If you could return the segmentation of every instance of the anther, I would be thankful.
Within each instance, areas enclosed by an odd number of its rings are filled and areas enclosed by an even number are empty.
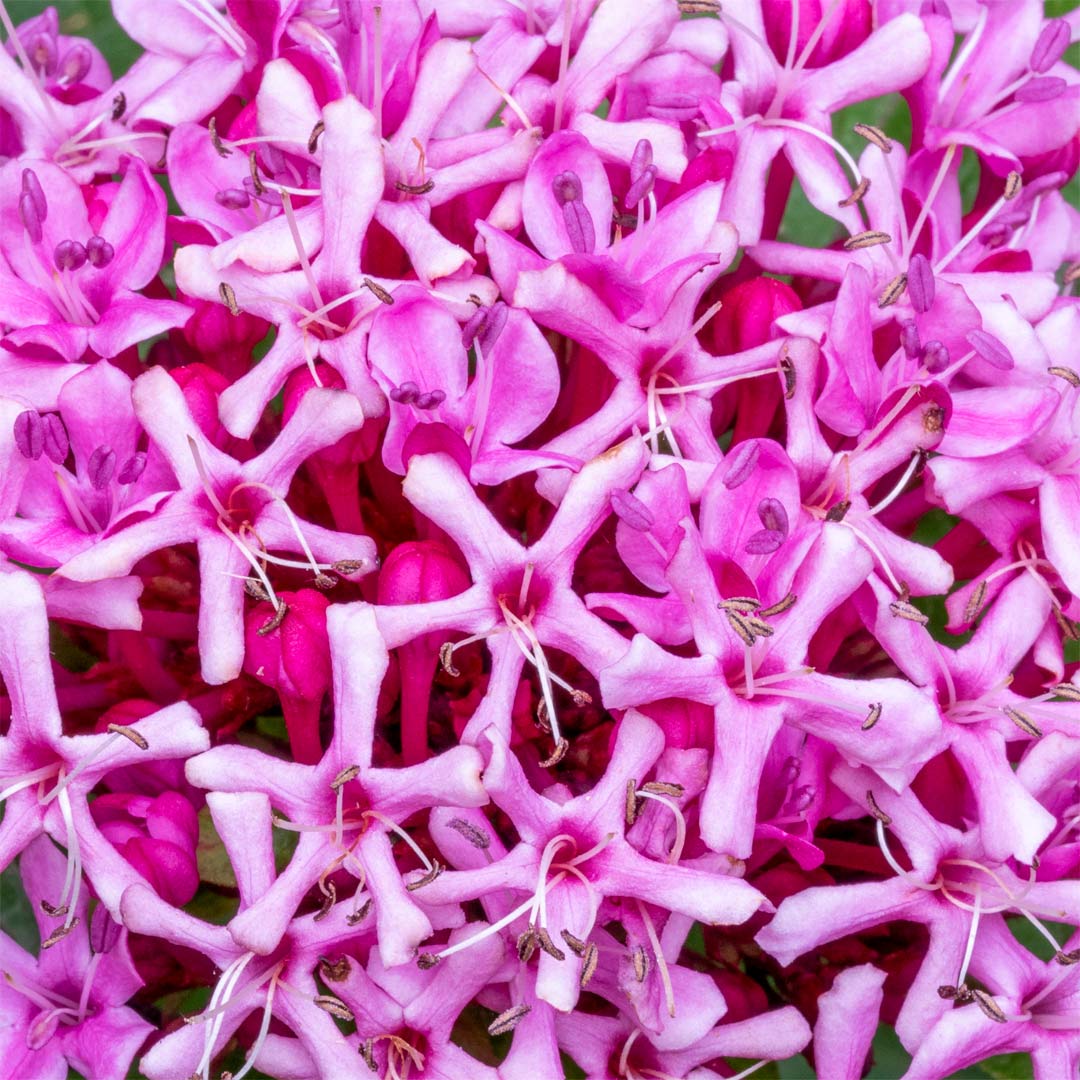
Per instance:
[[[67,904],[58,905],[58,906],[50,904],[47,900],[41,899],[40,904],[43,911],[51,917],[58,918],[68,915],[69,908]]]
[[[1067,264],[1063,275],[1063,281],[1065,285],[1070,285],[1080,279],[1080,261]]]
[[[266,589],[258,578],[249,576],[244,581],[244,590],[249,596],[258,601],[269,602],[270,598]]]
[[[835,504],[826,512],[825,519],[826,522],[837,523],[842,522],[850,508],[851,504],[850,500],[842,500]]]
[[[588,943],[572,934],[568,929],[561,930],[561,937],[574,954],[579,957],[584,957],[588,947]]]
[[[15,444],[22,456],[30,460],[39,460],[44,450],[44,427],[41,416],[34,410],[26,410],[16,416],[13,426],[13,433]]]
[[[329,591],[337,585],[339,579],[335,576],[321,572],[314,576],[314,583],[317,588],[322,591]]]
[[[853,128],[854,132],[877,147],[885,154],[891,153],[892,147],[892,142],[880,128],[870,124],[856,123]]]
[[[313,916],[313,922],[320,922],[328,916],[336,903],[337,897],[337,892],[336,887],[332,881],[324,883],[320,882],[320,886],[323,891],[323,897],[319,909]]]
[[[127,101],[124,92],[118,92],[113,98],[111,116],[111,120],[115,122],[119,121],[123,116],[127,108]]]
[[[495,1036],[511,1033],[521,1021],[532,1010],[528,1004],[519,1004],[501,1013],[488,1027],[488,1035]]]
[[[760,609],[758,613],[761,617],[769,618],[783,613],[790,609],[797,602],[798,596],[792,592],[787,594],[784,598],[775,604],[767,608]]]
[[[935,339],[926,343],[923,353],[923,361],[928,371],[934,374],[940,373],[948,367],[951,359],[948,347],[939,340]]]
[[[460,818],[454,818],[447,823],[449,827],[465,838],[471,845],[480,850],[488,850],[490,846],[490,837],[485,831],[470,823]]]
[[[349,1022],[353,1022],[355,1018],[352,1012],[343,1001],[331,995],[320,995],[313,998],[314,1003],[322,1010],[339,1019]]]
[[[233,151],[224,144],[217,130],[216,121],[216,117],[211,117],[208,124],[208,129],[211,141],[214,148],[219,155],[224,158],[231,156]]]
[[[1052,604],[1052,613],[1060,629],[1065,637],[1069,640],[1080,640],[1080,636],[1073,621],[1066,616],[1059,605],[1056,602]]]
[[[100,491],[105,489],[111,480],[115,471],[116,463],[116,454],[109,446],[99,445],[93,451],[87,464],[87,476],[94,489]]]
[[[1003,193],[1003,197],[1008,201],[1013,199],[1020,193],[1022,186],[1022,180],[1020,174],[1015,171],[1010,171],[1007,175]]]
[[[337,791],[347,783],[356,778],[361,771],[359,765],[351,765],[339,772],[330,785],[332,790]]]
[[[366,565],[366,560],[354,560],[344,559],[336,561],[330,565],[330,569],[343,576],[347,576],[357,572]]]
[[[647,196],[652,192],[657,175],[657,167],[652,164],[648,164],[636,179],[632,182],[624,197],[624,205],[629,209],[635,208]]]
[[[640,802],[637,796],[637,781],[632,778],[627,781],[626,788],[624,814],[627,827],[633,826],[640,810]]]
[[[518,957],[521,963],[526,964],[529,962],[534,954],[538,944],[538,940],[536,930],[531,926],[520,934],[516,943],[516,949]]]
[[[263,195],[267,190],[261,179],[256,153],[255,151],[251,151],[248,156],[250,177],[255,195]]]
[[[892,821],[891,817],[880,808],[873,794],[872,790],[866,790],[866,800],[870,813],[879,821],[885,825],[890,825]]]
[[[349,913],[346,917],[346,922],[350,927],[355,926],[364,921],[370,913],[373,907],[373,900],[369,897],[356,911]]]
[[[536,927],[535,931],[537,943],[542,950],[557,961],[565,961],[566,955],[559,947],[555,945],[548,932],[544,927]]]
[[[390,306],[394,304],[394,299],[391,293],[378,283],[369,277],[365,277],[362,282],[363,286],[369,289],[378,300],[385,305]]]
[[[900,323],[899,330],[900,342],[906,356],[911,359],[918,358],[922,351],[921,339],[917,325],[913,320],[905,320]]]
[[[98,234],[90,237],[86,244],[87,258],[90,265],[96,269],[102,269],[111,263],[115,255],[115,249],[106,239]]]
[[[744,596],[737,596],[724,599],[718,602],[717,607],[722,610],[729,611],[735,611],[745,615],[757,611],[761,606],[761,602],[755,598]]]
[[[1057,18],[1045,23],[1032,50],[1029,62],[1029,69],[1038,74],[1044,74],[1059,61],[1070,43],[1070,29],[1065,19]]]
[[[912,256],[909,262],[907,289],[909,298],[916,312],[923,313],[928,312],[934,301],[936,284],[932,267],[926,256],[920,253]]]
[[[1021,711],[1010,706],[1003,706],[1002,711],[1020,730],[1033,738],[1040,738],[1042,735],[1042,731],[1028,715]]]
[[[730,490],[735,489],[747,480],[753,472],[760,456],[760,445],[755,441],[741,443],[728,454],[722,479],[725,487]]]
[[[89,71],[92,62],[89,50],[81,45],[76,45],[67,51],[60,63],[58,80],[68,85],[78,84],[83,80]]]
[[[846,198],[838,202],[838,207],[845,208],[851,206],[860,201],[867,193],[870,187],[871,182],[869,178],[864,176]]]
[[[965,606],[964,613],[964,622],[974,622],[981,611],[985,601],[988,589],[988,584],[984,579],[978,585],[973,593],[969,598]]]
[[[324,981],[333,982],[345,981],[349,976],[351,969],[350,961],[345,954],[332,961],[326,958],[320,958],[317,970]]]
[[[437,861],[433,861],[432,867],[420,878],[407,884],[406,889],[410,892],[416,891],[431,883],[436,880],[445,868],[442,864]]]
[[[638,944],[631,949],[631,959],[635,976],[638,983],[643,983],[647,977],[650,969],[650,963],[648,955],[645,949],[642,945]]]
[[[131,727],[112,723],[106,727],[107,732],[111,734],[119,734],[131,741],[135,746],[144,751],[149,749],[149,744],[143,735]]]
[[[596,943],[590,942],[586,945],[582,961],[582,966],[579,978],[579,986],[583,989],[587,986],[596,972],[599,961],[599,950]]]
[[[787,354],[786,345],[781,353],[779,360],[779,365],[784,381],[785,387],[784,396],[785,400],[791,400],[794,396],[797,386],[797,371],[793,362]]]
[[[756,636],[751,629],[744,616],[734,611],[729,611],[725,613],[729,623],[734,631],[743,641],[747,647],[752,647],[756,640]]]
[[[33,244],[40,243],[43,237],[42,220],[31,196],[24,190],[19,196],[18,205],[19,216],[27,235]]]
[[[271,633],[280,627],[288,612],[289,608],[285,602],[279,600],[278,606],[271,617],[261,626],[256,631],[257,635],[261,636],[265,636]]]
[[[616,489],[611,492],[610,500],[612,509],[616,516],[629,527],[639,532],[648,532],[655,524],[655,518],[645,503],[630,492]]]
[[[1075,388],[1080,388],[1080,374],[1071,368],[1060,366],[1052,366],[1047,369],[1049,373],[1063,379]]]
[[[52,932],[45,940],[41,942],[41,949],[44,950],[50,948],[55,945],[69,934],[80,922],[79,918],[75,917],[70,923],[63,924]]]
[[[669,796],[676,799],[682,799],[686,791],[683,786],[677,783],[661,781],[651,781],[642,785],[640,791]]]
[[[558,765],[563,759],[569,747],[569,742],[564,738],[560,738],[556,744],[551,756],[539,762],[540,767],[547,769]]]
[[[325,125],[324,121],[320,119],[313,127],[307,142],[307,149],[310,154],[314,154],[317,149],[319,140],[325,129]]]
[[[849,237],[843,244],[844,250],[851,251],[891,243],[892,237],[888,233],[878,230],[868,230]]]
[[[721,5],[720,0],[677,0],[677,5],[681,14],[714,14],[719,15],[721,11]]]
[[[971,990],[971,996],[982,1011],[988,1018],[998,1023],[1007,1023],[1007,1016],[992,996],[985,991],[976,988]]]
[[[435,180],[430,178],[423,183],[414,185],[399,181],[395,181],[395,188],[404,193],[411,195],[423,195],[433,190],[435,186]]]
[[[439,955],[430,953],[422,953],[417,956],[416,964],[422,970],[429,970],[438,964],[441,959]]]
[[[87,252],[85,247],[79,242],[68,238],[59,242],[54,249],[54,264],[58,270],[68,270],[75,271],[82,267],[87,261]]]
[[[873,728],[879,721],[881,717],[883,708],[882,703],[875,703],[870,705],[868,715],[862,725],[861,730],[867,731]]]
[[[419,395],[414,403],[416,408],[423,410],[430,410],[436,408],[445,400],[446,396],[445,392],[439,388]]]
[[[32,205],[39,222],[44,222],[48,215],[48,204],[44,191],[36,174],[32,169],[23,169],[21,176],[21,194],[27,195]]]
[[[893,279],[889,283],[878,298],[878,304],[879,308],[885,308],[890,306],[896,302],[905,290],[907,283],[907,275],[902,273]]]
[[[578,254],[591,254],[595,249],[596,238],[594,224],[583,200],[583,191],[580,179],[576,173],[568,170],[560,174],[553,179],[551,187],[557,203],[561,206],[568,239],[574,252]]]
[[[1016,101],[1024,103],[1042,102],[1055,99],[1064,93],[1068,85],[1065,80],[1054,76],[1048,76],[1032,79],[1016,89],[1014,96]]]
[[[1080,962],[1080,949],[1075,949],[1067,952],[1060,949],[1053,958],[1055,962],[1062,966],[1070,966]]]
[[[894,617],[902,618],[926,626],[929,621],[929,617],[920,611],[913,605],[909,602],[905,600],[898,600],[890,603],[889,608]]]
[[[215,192],[215,201],[220,205],[229,210],[241,210],[250,206],[251,199],[247,191],[241,188],[226,188]]]
[[[374,1038],[368,1038],[362,1044],[359,1051],[361,1057],[368,1066],[371,1071],[377,1073],[379,1069],[378,1063],[374,1056]]]
[[[1014,365],[1014,359],[1009,351],[999,340],[983,330],[973,330],[966,335],[965,339],[978,356],[986,361],[999,370],[1011,370]]]
[[[1076,702],[1080,702],[1080,688],[1070,683],[1061,683],[1056,685],[1052,688],[1052,692],[1055,696]]]
[[[459,677],[461,673],[459,669],[453,664],[452,657],[454,649],[454,642],[446,642],[441,645],[438,653],[440,664],[444,671],[452,677]]]

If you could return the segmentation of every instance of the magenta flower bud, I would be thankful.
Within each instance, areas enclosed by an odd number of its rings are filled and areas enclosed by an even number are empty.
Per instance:
[[[552,182],[552,190],[559,205],[564,206],[582,198],[582,188],[580,179],[574,171],[566,171],[557,175]]]
[[[1065,92],[1067,85],[1064,79],[1052,76],[1048,76],[1031,80],[1018,88],[1014,96],[1016,101],[1027,103],[1044,102],[1058,97]]]
[[[411,404],[415,403],[419,395],[419,387],[414,381],[408,380],[397,387],[391,389],[388,396],[394,401],[401,404]]]
[[[32,169],[23,169],[21,180],[21,191],[30,197],[33,202],[37,217],[40,222],[44,222],[48,215],[48,204],[44,191],[36,174]]]
[[[925,255],[915,253],[909,261],[907,284],[908,295],[915,310],[919,313],[926,313],[932,306],[935,294],[935,279],[932,267]]]
[[[1014,359],[1008,349],[999,341],[988,333],[982,330],[973,330],[966,335],[966,340],[978,356],[1000,370],[1011,370],[1014,365]]]
[[[113,260],[115,253],[113,246],[101,236],[95,235],[89,239],[86,246],[87,258],[91,266],[98,269],[104,268]]]
[[[636,145],[630,163],[630,174],[632,182],[636,181],[645,169],[651,166],[653,162],[653,148],[650,140],[641,138]]]
[[[37,33],[30,42],[27,52],[33,64],[41,74],[52,75],[56,69],[57,59],[57,50],[55,38],[47,33]]]
[[[759,444],[755,441],[749,441],[740,444],[731,451],[725,460],[722,478],[725,487],[730,490],[738,487],[748,479],[756,467],[760,454]]]
[[[54,262],[58,270],[78,270],[87,262],[87,250],[80,242],[70,239],[66,239],[57,243],[54,253]]]
[[[634,209],[642,199],[648,196],[654,185],[657,174],[656,166],[651,164],[646,167],[628,189],[623,202],[628,209]]]
[[[950,363],[950,354],[948,348],[940,341],[935,339],[927,342],[923,354],[923,360],[928,370],[932,373],[941,373]]]
[[[16,446],[24,457],[31,460],[36,460],[40,458],[44,449],[44,427],[40,415],[34,410],[28,410],[19,414],[15,419],[13,427],[14,439]]]
[[[41,217],[38,212],[36,203],[29,192],[23,191],[19,197],[18,208],[20,219],[32,243],[36,244],[41,242],[43,235]]]
[[[655,525],[655,518],[645,503],[629,492],[620,489],[616,489],[611,492],[610,500],[613,511],[627,526],[639,532],[647,532]]]
[[[61,419],[57,414],[51,413],[41,416],[43,435],[43,447],[45,455],[56,464],[62,464],[67,457],[69,450],[69,439],[68,434]]]
[[[226,188],[215,192],[215,202],[229,210],[239,210],[247,208],[252,203],[248,192],[240,188]]]
[[[913,359],[919,357],[921,350],[921,342],[918,328],[914,320],[905,320],[900,325],[900,343],[907,357]]]
[[[87,465],[87,477],[94,488],[99,491],[104,489],[110,482],[114,474],[116,466],[116,452],[106,445],[99,445],[92,453]]]
[[[68,85],[80,83],[89,72],[92,60],[89,50],[84,45],[75,45],[65,53],[59,67],[58,80]]]
[[[1039,74],[1045,74],[1062,56],[1070,43],[1070,29],[1065,19],[1057,18],[1046,23],[1042,29],[1033,48],[1029,62],[1030,69]]]
[[[378,603],[393,605],[427,603],[448,598],[459,594],[469,587],[469,580],[457,559],[441,544],[435,541],[407,541],[394,548],[384,563],[379,575]]]
[[[116,477],[118,484],[127,485],[136,482],[145,469],[147,458],[146,453],[140,451],[133,454],[123,463]]]

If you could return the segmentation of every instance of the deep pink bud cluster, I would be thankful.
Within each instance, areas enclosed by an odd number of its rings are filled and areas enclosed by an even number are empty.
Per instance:
[[[523,0],[112,1],[114,17],[143,52],[119,79],[91,41],[71,36],[62,7],[15,26],[0,3],[0,851],[6,905],[0,937],[0,1073],[17,1077],[158,1078],[741,1078],[772,1062],[834,1080],[888,1073],[938,1080],[1007,1053],[1018,1077],[1076,1078],[1080,1056],[1080,319],[1079,76],[1071,61],[1080,19],[1047,17],[1038,0]]]

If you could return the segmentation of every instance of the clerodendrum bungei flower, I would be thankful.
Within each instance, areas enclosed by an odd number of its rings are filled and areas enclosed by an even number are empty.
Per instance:
[[[111,15],[138,48],[124,71],[100,6],[23,12],[0,3],[0,1051],[11,1077],[542,1080],[739,1080],[763,1069],[849,1080],[872,1074],[938,1080],[969,1070],[1043,1080],[1080,1078],[1080,299],[1078,18],[1035,0],[309,0],[112,0]]]

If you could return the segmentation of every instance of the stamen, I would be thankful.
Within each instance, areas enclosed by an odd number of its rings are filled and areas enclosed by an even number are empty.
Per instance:
[[[907,285],[907,275],[902,273],[893,278],[880,295],[878,299],[878,304],[879,308],[885,308],[895,303],[903,293]],[[941,266],[936,266],[934,270],[939,270]]]
[[[873,728],[879,721],[881,717],[883,707],[882,703],[870,704],[869,712],[867,717],[862,726],[862,731],[867,731]]]
[[[869,230],[853,235],[843,242],[843,246],[846,251],[859,250],[892,242],[892,237],[887,233],[877,230]]]
[[[1080,374],[1071,368],[1059,366],[1052,366],[1047,368],[1048,373],[1063,379],[1074,388],[1080,388]]]
[[[673,988],[666,960],[663,954],[654,924],[643,902],[637,898],[636,903],[640,914],[644,923],[657,964],[660,977],[663,987],[669,1015],[673,1019],[676,1014],[676,1006]]]
[[[636,980],[640,984],[644,982],[648,975],[651,966],[646,952],[643,946],[639,944],[631,948],[631,960]]]
[[[506,1034],[512,1031],[531,1010],[530,1006],[526,1004],[520,1004],[510,1008],[498,1016],[488,1027],[489,1034],[495,1036]]]
[[[853,131],[880,149],[885,154],[890,154],[892,150],[892,142],[880,128],[873,125],[862,123],[858,123],[853,126]]]
[[[1006,1023],[1008,1019],[1004,1012],[993,997],[985,991],[976,988],[971,991],[973,999],[985,1015],[990,1019],[998,1023]]]
[[[648,784],[635,793],[643,798],[649,799],[667,807],[672,813],[675,819],[676,833],[675,840],[666,860],[672,864],[678,863],[681,858],[686,839],[686,819],[677,803],[661,794],[648,790]]]
[[[1021,731],[1033,738],[1041,738],[1042,732],[1032,719],[1028,715],[1021,711],[1010,706],[1003,706],[1002,711]]]
[[[970,961],[972,956],[981,914],[981,901],[982,893],[981,886],[976,886],[975,895],[974,911],[959,974],[956,981],[957,988],[964,985]]]

